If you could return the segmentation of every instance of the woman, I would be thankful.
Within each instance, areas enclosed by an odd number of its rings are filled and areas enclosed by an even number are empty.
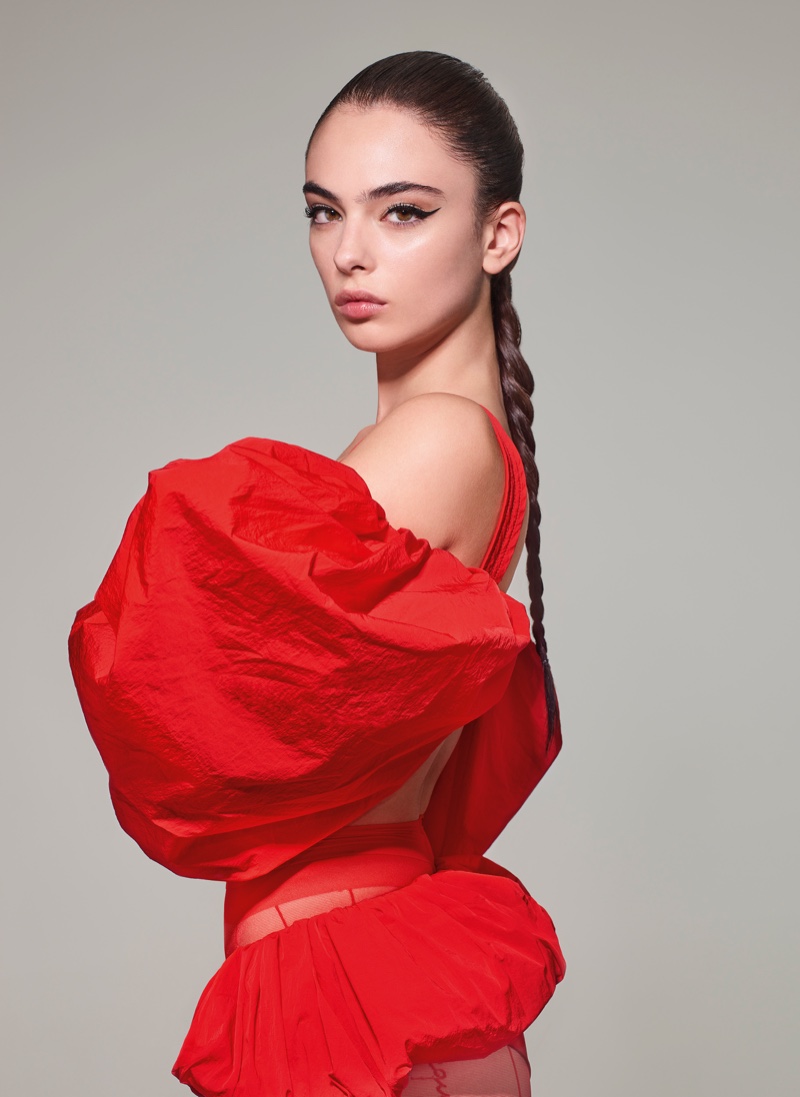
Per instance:
[[[71,637],[71,663],[87,722],[109,770],[111,793],[120,822],[149,855],[180,874],[226,880],[225,962],[205,989],[173,1073],[203,1097],[505,1095],[531,1093],[523,1032],[548,1000],[565,967],[551,921],[516,877],[483,855],[551,763],[561,745],[558,708],[544,640],[530,373],[521,355],[509,277],[524,236],[520,139],[505,105],[477,70],[447,55],[417,51],[381,60],[356,76],[323,112],[308,145],[305,188],[313,257],[338,324],[353,345],[376,354],[379,413],[336,460],[274,440],[246,439],[203,461],[177,461],[154,473],[94,601],[78,613]],[[524,608],[505,593],[526,543],[533,635]]]

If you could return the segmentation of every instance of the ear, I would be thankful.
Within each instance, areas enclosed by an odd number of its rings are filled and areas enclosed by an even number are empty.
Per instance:
[[[483,235],[484,249],[483,270],[490,275],[499,273],[515,259],[521,248],[525,233],[526,217],[524,209],[520,203],[515,201],[509,201],[501,204],[486,222]]]

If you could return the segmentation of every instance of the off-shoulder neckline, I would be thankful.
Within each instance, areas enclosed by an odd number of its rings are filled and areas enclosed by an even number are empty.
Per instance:
[[[486,413],[492,423],[503,453],[505,478],[502,502],[488,546],[479,565],[466,565],[447,549],[432,544],[413,530],[403,527],[417,539],[429,545],[431,551],[447,553],[465,568],[483,570],[495,583],[499,583],[506,571],[516,546],[527,508],[527,491],[525,485],[525,472],[521,457],[511,437],[491,410],[475,401]],[[246,448],[249,441],[257,444],[265,442],[301,452],[329,467],[334,468],[380,511],[381,517],[388,523],[385,508],[373,494],[366,480],[351,466],[338,459],[295,443],[266,439],[251,436],[231,445]],[[512,462],[518,467],[512,468]]]
[[[527,509],[527,486],[524,464],[514,441],[499,419],[489,408],[478,401],[473,401],[486,412],[501,448],[504,464],[504,487],[502,501],[488,545],[478,567],[488,573],[498,583],[502,580],[514,554]],[[353,467],[335,458],[338,465],[353,472],[370,498],[385,512],[379,501],[374,498],[367,483]],[[350,453],[362,443],[363,439],[350,449]]]

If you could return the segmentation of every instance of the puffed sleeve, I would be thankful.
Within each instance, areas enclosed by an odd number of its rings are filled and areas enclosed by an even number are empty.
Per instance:
[[[469,568],[406,529],[394,529],[356,471],[338,462],[287,443],[251,438],[232,444],[208,459],[175,461],[150,475],[146,494],[133,511],[116,554],[92,602],[78,612],[70,636],[70,663],[86,721],[108,771],[112,801],[121,824],[149,856],[184,876],[243,880],[262,874],[369,809],[400,786],[450,731],[484,715],[504,696],[519,654],[531,645],[527,612],[480,568]]]

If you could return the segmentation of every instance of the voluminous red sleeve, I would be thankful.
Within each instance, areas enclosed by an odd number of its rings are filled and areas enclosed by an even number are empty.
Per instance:
[[[70,635],[70,664],[87,723],[108,770],[112,800],[121,824],[148,855],[181,875],[242,880],[263,874],[372,807],[402,784],[451,730],[472,721],[431,807],[431,825],[446,852],[446,812],[471,816],[482,811],[481,784],[457,787],[458,767],[488,764],[492,709],[500,713],[520,654],[531,649],[527,612],[481,569],[464,567],[453,555],[390,524],[357,472],[327,457],[281,442],[251,438],[232,444],[208,459],[176,461],[153,473],[94,600],[78,613]],[[494,818],[467,839],[466,853],[489,844]],[[508,770],[509,795],[523,799],[531,778]]]

